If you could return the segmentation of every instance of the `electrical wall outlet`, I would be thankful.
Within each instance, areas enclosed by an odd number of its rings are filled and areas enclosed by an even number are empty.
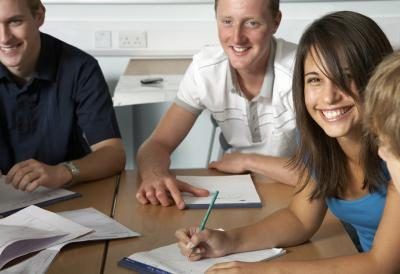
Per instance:
[[[123,31],[119,32],[119,48],[146,48],[147,46],[147,36],[146,32],[134,31]]]
[[[111,48],[112,46],[112,33],[111,31],[107,31],[101,30],[103,31],[95,31],[94,36],[94,44],[95,48]]]

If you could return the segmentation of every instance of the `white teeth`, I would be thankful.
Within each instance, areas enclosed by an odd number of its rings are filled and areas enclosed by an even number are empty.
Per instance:
[[[17,46],[1,46],[0,49],[1,50],[5,52],[9,52],[17,48]]]
[[[245,47],[233,47],[234,51],[239,52],[243,52],[247,50],[249,48]]]
[[[339,118],[342,115],[347,112],[350,108],[340,108],[342,109],[328,110],[323,110],[322,112],[325,117],[330,120],[334,120]]]

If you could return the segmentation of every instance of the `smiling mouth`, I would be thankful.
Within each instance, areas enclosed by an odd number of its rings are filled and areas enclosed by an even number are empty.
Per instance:
[[[251,48],[249,47],[245,47],[235,46],[231,46],[232,50],[237,53],[243,53],[249,50]]]
[[[16,44],[18,45],[8,46],[0,46],[0,51],[1,51],[7,54],[7,53],[11,53],[15,50],[19,48],[21,44]]]
[[[320,111],[325,119],[328,121],[336,121],[341,119],[354,107],[352,106],[348,106],[346,107],[340,108],[332,110],[320,110]]]

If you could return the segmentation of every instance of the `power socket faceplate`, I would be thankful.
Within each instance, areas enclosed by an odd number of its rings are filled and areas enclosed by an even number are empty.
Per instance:
[[[146,48],[147,46],[147,36],[146,32],[134,31],[120,31],[119,34],[119,48]]]

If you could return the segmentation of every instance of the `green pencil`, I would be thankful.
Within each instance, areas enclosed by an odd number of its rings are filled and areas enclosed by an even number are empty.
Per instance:
[[[204,230],[206,223],[213,207],[215,203],[217,197],[219,193],[219,191],[216,191],[213,196],[212,199],[211,203],[210,203],[207,211],[199,227],[201,232],[203,230]]]

